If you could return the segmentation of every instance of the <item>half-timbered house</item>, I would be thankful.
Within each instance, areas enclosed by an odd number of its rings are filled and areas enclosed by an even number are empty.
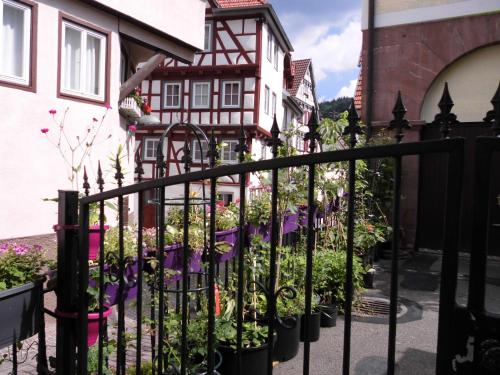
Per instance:
[[[193,64],[185,64],[173,58],[166,59],[141,85],[142,95],[151,105],[153,115],[160,120],[161,125],[139,127],[136,137],[136,148],[142,159],[146,178],[156,178],[156,152],[159,136],[168,125],[183,122],[199,125],[207,134],[213,130],[220,146],[220,158],[222,163],[237,163],[236,147],[241,124],[243,125],[247,139],[247,145],[253,159],[267,158],[266,144],[275,114],[279,125],[296,122],[304,113],[295,98],[289,92],[294,84],[291,54],[293,48],[271,4],[264,0],[209,0],[206,7],[204,50],[197,54]],[[167,175],[177,174],[183,171],[181,163],[185,134],[181,131],[170,133],[164,147],[167,163]],[[220,198],[228,203],[238,198],[238,180],[235,176],[218,182]],[[192,170],[199,169],[206,160],[207,144],[203,143],[201,151],[197,142],[191,142]],[[170,189],[168,196],[181,195],[181,187]]]

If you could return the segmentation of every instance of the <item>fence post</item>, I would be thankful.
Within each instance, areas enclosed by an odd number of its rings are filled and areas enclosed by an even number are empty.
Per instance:
[[[55,229],[57,233],[57,261],[58,267],[56,293],[57,297],[57,311],[64,313],[72,313],[76,311],[77,281],[78,230],[78,192],[74,191],[60,191],[58,193],[58,224]],[[76,319],[62,317],[59,315],[57,319],[56,348],[56,375],[72,375],[76,373],[75,369],[76,351]]]

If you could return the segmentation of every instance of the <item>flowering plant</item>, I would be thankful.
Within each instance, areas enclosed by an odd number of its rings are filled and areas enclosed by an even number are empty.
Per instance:
[[[78,190],[79,184],[78,178],[84,162],[90,155],[93,146],[99,142],[103,142],[111,137],[110,133],[104,140],[100,140],[98,137],[104,121],[108,112],[112,107],[106,104],[106,110],[100,119],[93,117],[81,135],[77,135],[73,138],[67,133],[67,127],[65,123],[69,108],[66,109],[60,119],[56,118],[57,110],[54,109],[48,110],[56,127],[54,136],[51,136],[50,128],[43,128],[39,130],[44,134],[47,139],[58,151],[67,167],[68,173],[68,178],[74,190]]]
[[[239,209],[237,205],[232,203],[227,206],[224,205],[224,202],[218,201],[216,208],[216,226],[217,230],[222,230],[222,231],[231,229],[239,225],[238,218],[239,220],[238,213]]]
[[[51,262],[47,259],[45,250],[44,252],[41,246],[37,245],[31,246],[22,244],[10,243],[2,243],[0,246],[0,291],[9,289],[34,281],[39,278],[44,267],[49,266]]]

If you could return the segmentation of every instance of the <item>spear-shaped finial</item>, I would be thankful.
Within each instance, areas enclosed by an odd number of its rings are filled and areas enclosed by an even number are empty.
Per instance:
[[[268,140],[267,145],[272,148],[272,154],[275,159],[278,155],[278,147],[282,145],[282,142],[280,138],[279,139],[280,132],[276,117],[276,113],[274,116],[273,124],[271,128],[271,133],[272,137]]]
[[[438,105],[440,109],[440,113],[435,116],[433,123],[440,126],[440,130],[442,134],[442,138],[449,138],[452,127],[454,127],[458,124],[457,117],[454,113],[451,113],[451,109],[453,108],[454,104],[449,92],[447,81],[444,87],[442,96]]]
[[[124,176],[122,172],[122,170],[120,160],[120,154],[118,153],[116,157],[115,166],[115,170],[116,172],[114,178],[116,179],[118,187],[121,189]]]
[[[248,152],[248,148],[246,144],[246,138],[243,124],[241,124],[240,127],[239,138],[239,142],[237,146],[236,145],[235,150],[238,154],[238,158],[240,163],[242,163],[243,162],[245,157],[245,153]]]
[[[391,130],[396,130],[395,138],[397,143],[400,143],[404,135],[403,133],[404,129],[409,129],[411,127],[408,121],[404,117],[407,111],[403,103],[400,90],[399,90],[394,108],[392,112],[395,118],[390,122],[388,129]]]
[[[219,156],[219,154],[217,150],[217,144],[216,139],[214,133],[214,129],[212,126],[211,132],[210,141],[208,146],[207,157],[209,161],[210,168],[214,168],[216,164],[216,162]]]
[[[88,181],[88,177],[87,175],[86,168],[84,165],[83,183],[83,185],[85,196],[89,196],[90,185]]]
[[[318,129],[319,123],[316,109],[314,109],[308,123],[308,127],[309,131],[305,134],[304,139],[305,141],[309,141],[309,147],[310,153],[313,153],[316,147],[316,142],[319,142],[321,139],[319,132],[318,134]]]
[[[186,139],[183,148],[183,156],[180,161],[184,163],[184,169],[186,173],[190,171],[190,166],[192,162],[191,151],[189,146],[189,142],[187,138]]]
[[[134,171],[137,175],[137,181],[140,182],[142,181],[142,175],[144,174],[144,170],[142,166],[142,160],[140,154],[140,152],[137,152],[135,156],[135,171]]]
[[[100,163],[100,161],[98,161],[98,167],[97,178],[96,183],[97,181],[98,187],[100,192],[103,192],[104,188],[104,182],[103,175]]]
[[[345,127],[343,135],[349,135],[350,139],[349,143],[351,148],[355,148],[357,141],[357,135],[362,133],[361,127],[359,125],[359,117],[355,107],[354,99],[352,99],[348,114],[348,123],[349,125]]]
[[[491,123],[492,124],[491,128],[493,132],[496,137],[500,137],[500,83],[491,101],[493,108],[492,110],[488,111],[486,116],[483,120],[487,123]]]

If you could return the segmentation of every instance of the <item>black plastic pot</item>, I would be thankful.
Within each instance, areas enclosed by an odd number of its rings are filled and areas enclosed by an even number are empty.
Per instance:
[[[242,363],[240,375],[267,375],[268,344],[263,344],[262,346],[251,348],[242,348]],[[222,356],[222,362],[219,371],[220,375],[232,375],[236,374],[237,360],[236,350],[229,347],[220,345],[218,349]]]
[[[336,305],[332,304],[330,305],[323,305],[319,306],[320,311],[321,315],[320,323],[321,327],[325,327],[327,328],[336,326],[336,322],[338,313],[338,309]]]
[[[373,285],[374,281],[375,272],[367,272],[363,275],[364,287],[367,289],[373,289]]]
[[[320,332],[321,314],[320,312],[312,312],[309,323],[309,341],[312,342],[318,341],[320,336]],[[302,315],[301,318],[300,341],[305,341],[305,315]]]
[[[42,314],[43,284],[43,280],[36,280],[38,281],[28,283],[21,286],[0,292],[0,322],[4,322],[0,326],[0,349],[35,335],[39,331]]]
[[[278,361],[282,362],[287,361],[293,358],[297,355],[299,349],[300,335],[300,320],[298,314],[297,316],[287,317],[282,319],[282,323],[276,321],[276,331],[277,339],[273,351],[273,358]]]

